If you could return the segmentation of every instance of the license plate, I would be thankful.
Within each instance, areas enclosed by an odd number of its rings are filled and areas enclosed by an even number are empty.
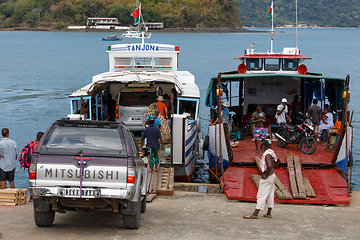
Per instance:
[[[65,197],[80,197],[80,189],[76,189],[73,188],[69,189],[65,189]],[[95,195],[95,190],[93,189],[83,189],[81,190],[82,194],[81,193],[82,197],[94,197]]]
[[[135,120],[139,121],[143,119],[140,117],[132,117],[131,120]]]

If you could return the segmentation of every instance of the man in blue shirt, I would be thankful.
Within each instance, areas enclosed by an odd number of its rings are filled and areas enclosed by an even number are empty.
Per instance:
[[[17,155],[18,153],[17,145],[14,140],[9,139],[9,129],[5,128],[2,129],[2,134],[3,138],[0,142],[0,173],[1,189],[3,189],[7,188],[6,185],[6,181],[9,181],[10,185],[10,188],[15,188],[14,181],[14,176],[16,164]]]
[[[160,147],[159,140],[161,143],[162,149],[164,149],[164,145],[161,134],[160,130],[154,125],[155,119],[153,116],[150,116],[148,121],[150,125],[149,126],[149,127],[145,129],[142,135],[141,142],[141,146],[143,146],[144,141],[145,137],[147,139],[146,146],[147,147],[151,149],[151,153],[149,157],[149,164],[151,171],[152,172],[153,172],[154,164],[154,158],[155,160],[155,171],[158,171],[159,167],[159,158],[158,154],[159,148]]]
[[[154,123],[155,127],[161,128],[161,121],[158,116],[159,116],[160,112],[158,109],[155,109],[154,112],[154,116],[151,115],[147,117],[145,121],[148,122],[149,122],[149,118],[152,117],[154,118]]]

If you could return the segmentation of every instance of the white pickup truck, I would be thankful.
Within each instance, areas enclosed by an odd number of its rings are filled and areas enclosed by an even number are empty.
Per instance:
[[[135,139],[132,133],[120,123],[62,119],[54,122],[48,129],[40,141],[32,157],[32,164],[29,170],[29,178],[30,192],[33,197],[35,223],[39,227],[47,227],[52,226],[56,212],[64,213],[68,210],[81,210],[85,212],[95,212],[100,209],[110,209],[115,213],[121,213],[123,217],[123,227],[130,229],[137,229],[140,225],[140,216],[146,209],[147,171],[143,161],[139,154],[139,150]]]

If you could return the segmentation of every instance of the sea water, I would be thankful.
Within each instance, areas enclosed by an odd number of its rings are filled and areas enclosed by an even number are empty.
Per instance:
[[[106,50],[108,45],[119,43],[134,42],[134,39],[126,39],[121,42],[104,42],[100,40],[107,35],[118,35],[122,33],[80,32],[36,32],[0,31],[0,129],[6,127],[10,129],[10,138],[17,142],[19,151],[31,140],[35,139],[38,131],[44,131],[57,119],[66,117],[70,111],[69,96],[72,92],[90,83],[93,75],[108,71],[108,54]],[[297,38],[295,29],[275,29],[274,52],[279,52],[285,47],[295,47],[297,42],[302,55],[313,58],[304,62],[310,72],[321,73],[326,76],[345,78],[349,73],[351,95],[350,110],[354,110],[353,123],[355,133],[353,150],[354,164],[352,171],[352,184],[355,190],[360,190],[360,154],[359,137],[355,134],[360,128],[360,113],[356,106],[360,106],[360,101],[359,97],[360,85],[359,81],[360,75],[358,55],[360,48],[358,42],[360,38],[360,29],[298,29]],[[180,47],[180,51],[178,69],[190,71],[194,75],[201,94],[201,117],[202,121],[201,130],[207,136],[207,131],[209,110],[204,103],[209,80],[220,72],[236,70],[241,61],[232,58],[241,56],[251,43],[255,43],[255,52],[265,52],[270,50],[269,33],[169,33],[153,32],[151,38],[146,42],[172,44]],[[21,169],[18,162],[15,177],[15,187],[28,187],[28,172]],[[209,178],[203,163],[208,160],[198,160],[198,166],[192,181],[201,182],[208,182]],[[253,30],[267,31],[270,29],[254,29]]]

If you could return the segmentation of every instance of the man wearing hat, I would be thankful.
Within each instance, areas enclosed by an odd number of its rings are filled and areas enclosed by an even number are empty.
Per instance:
[[[157,100],[158,108],[161,114],[164,118],[165,119],[167,119],[168,114],[168,110],[166,105],[167,104],[163,103],[164,99],[163,96],[158,96]]]
[[[272,218],[271,212],[274,205],[274,198],[275,184],[276,176],[274,172],[274,167],[277,167],[281,163],[279,158],[271,148],[273,142],[269,139],[265,139],[262,141],[262,145],[265,151],[260,160],[260,167],[261,177],[258,190],[257,197],[257,202],[255,211],[250,215],[243,217],[246,219],[257,219],[259,211],[264,209],[267,200],[268,210],[264,217],[268,218]]]
[[[286,123],[286,119],[287,120],[290,122],[292,121],[288,115],[287,99],[285,98],[283,98],[281,104],[277,106],[277,124]]]
[[[145,129],[142,135],[141,140],[141,146],[143,146],[145,137],[147,139],[146,146],[147,147],[151,149],[151,153],[149,157],[149,166],[151,170],[151,172],[153,172],[154,166],[154,159],[155,161],[155,171],[158,171],[159,166],[159,157],[158,153],[159,149],[160,146],[159,141],[161,142],[162,149],[164,149],[164,145],[161,134],[160,130],[154,125],[155,120],[156,119],[152,116],[151,115],[148,121],[149,123],[149,127]]]

